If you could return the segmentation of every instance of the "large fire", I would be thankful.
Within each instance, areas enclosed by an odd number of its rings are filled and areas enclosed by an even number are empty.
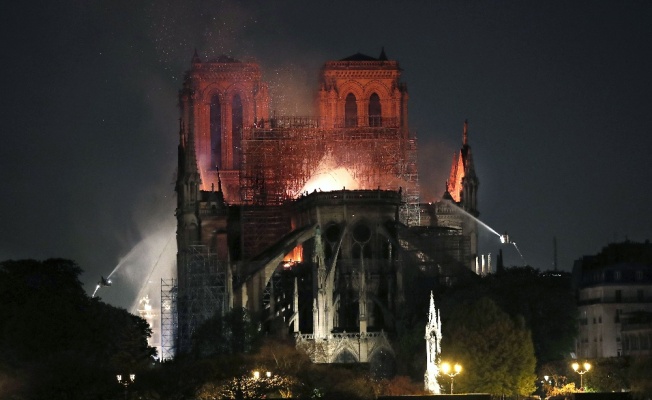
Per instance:
[[[360,185],[352,175],[346,167],[337,166],[334,160],[330,156],[326,156],[321,161],[315,173],[306,183],[301,190],[301,193],[317,191],[328,191],[341,190],[344,188],[352,190],[360,189]]]

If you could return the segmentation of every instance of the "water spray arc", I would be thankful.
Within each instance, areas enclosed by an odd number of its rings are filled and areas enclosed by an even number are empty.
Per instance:
[[[475,216],[465,210],[452,201],[448,200],[443,200],[450,203],[454,210],[478,223],[485,228],[490,232],[494,234],[502,240],[503,235],[501,235],[495,230]]]
[[[101,287],[111,286],[112,282],[111,278],[116,271],[123,265],[123,261],[119,262],[109,275],[105,279],[102,275],[101,279],[96,286],[96,287],[91,297],[92,298],[94,298],[96,294]]]
[[[170,246],[174,237],[173,230],[173,225],[168,227],[164,227],[152,233],[145,235],[118,263],[106,278],[102,276],[95,288],[91,297],[94,298],[102,287],[112,286],[112,277],[117,274],[122,278],[126,278],[127,282],[121,282],[121,288],[123,283],[129,286],[138,285],[138,282],[144,282],[138,286],[138,297],[136,297],[134,304],[137,304],[141,296],[143,288],[147,285],[154,270],[158,268],[164,258],[170,258],[169,254],[165,256],[166,252],[169,252]],[[147,277],[143,276],[140,271],[144,271],[140,265],[147,264],[156,256],[156,261],[148,271]],[[132,305],[132,309],[136,308]]]
[[[523,255],[517,245],[516,242],[511,241],[506,231],[505,234],[500,236],[500,239],[501,243],[506,244],[512,244],[516,250],[523,261],[525,266],[527,263]]]
[[[524,265],[527,265],[527,263],[523,255],[519,249],[515,242],[512,242],[513,245],[523,261]]]
[[[469,218],[473,220],[485,228],[490,232],[496,235],[499,239],[501,244],[509,244],[513,245],[520,257],[523,261],[524,265],[528,265],[523,255],[515,242],[511,240],[507,232],[501,235],[495,230],[475,216],[458,206],[454,203],[449,200],[448,201],[454,206],[456,211]]]
[[[94,298],[95,294],[96,294],[100,287],[107,287],[112,285],[112,283],[111,279],[101,276],[99,281],[91,297]]]

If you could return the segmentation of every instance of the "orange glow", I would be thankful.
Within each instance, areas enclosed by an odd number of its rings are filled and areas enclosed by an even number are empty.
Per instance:
[[[465,175],[464,170],[465,172],[464,165],[462,154],[454,154],[449,180],[447,182],[447,189],[449,193],[455,202],[461,202],[462,182]]]
[[[337,165],[335,161],[330,156],[326,156],[321,161],[316,171],[306,183],[303,187],[300,193],[319,191],[328,191],[341,190],[344,188],[352,190],[361,189],[359,184],[349,171],[345,168]]]
[[[301,262],[303,257],[303,251],[302,244],[299,244],[291,251],[284,257],[282,264],[284,268],[291,268],[295,264]]]

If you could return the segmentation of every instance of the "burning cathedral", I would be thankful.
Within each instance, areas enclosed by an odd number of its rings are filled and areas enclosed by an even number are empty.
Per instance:
[[[162,281],[162,358],[190,350],[193,332],[206,319],[241,307],[258,314],[269,333],[292,336],[316,363],[374,362],[394,355],[390,342],[396,315],[406,304],[415,281],[424,276],[446,283],[462,273],[485,273],[478,261],[477,224],[467,215],[476,216],[478,184],[465,122],[461,149],[454,156],[444,196],[435,203],[421,203],[417,164],[417,141],[408,124],[408,92],[398,62],[387,58],[384,49],[377,58],[359,53],[337,61],[327,61],[320,70],[313,116],[270,115],[270,95],[259,65],[223,56],[207,61],[195,53],[179,94],[180,116],[177,181],[177,278]]]

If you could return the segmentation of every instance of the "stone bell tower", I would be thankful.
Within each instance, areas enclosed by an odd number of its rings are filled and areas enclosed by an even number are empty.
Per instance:
[[[383,48],[378,58],[358,53],[338,61],[327,61],[321,70],[318,103],[318,113],[325,120],[326,128],[384,127],[399,128],[404,138],[408,137],[408,124],[407,105],[408,99],[407,84],[400,82],[401,70],[397,61],[388,60]]]
[[[269,102],[268,85],[261,80],[261,72],[258,64],[251,62],[242,62],[226,56],[221,56],[216,59],[203,62],[195,51],[191,68],[186,74],[184,84],[179,97],[185,137],[194,136],[197,163],[202,183],[201,189],[207,191],[217,186],[220,179],[226,201],[231,204],[240,203],[239,182],[239,175],[242,164],[242,140],[250,135],[252,127],[269,119]]]

